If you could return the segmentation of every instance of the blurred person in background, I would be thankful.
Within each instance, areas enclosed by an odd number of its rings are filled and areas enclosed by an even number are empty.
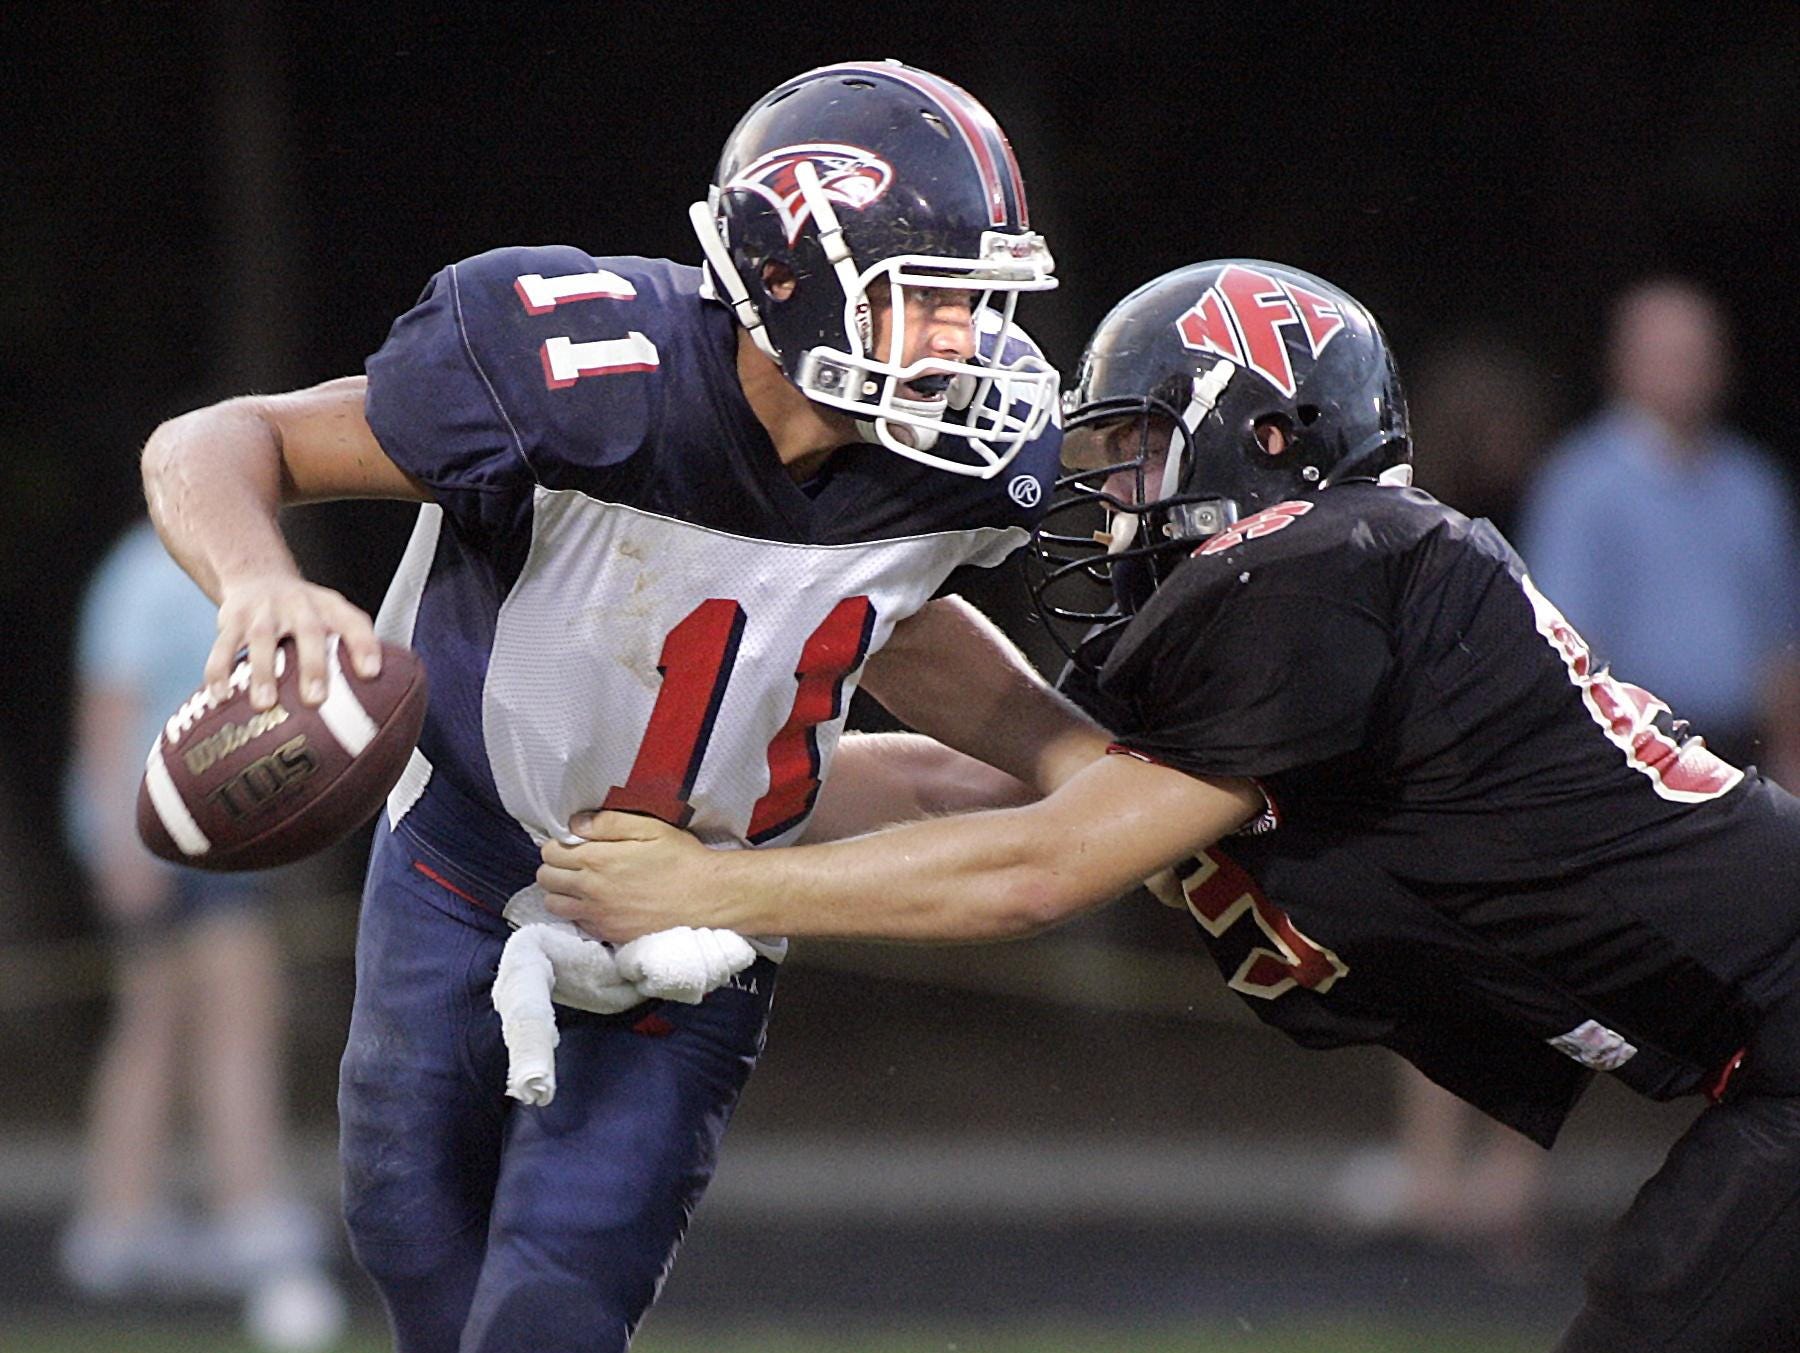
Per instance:
[[[1541,1255],[1547,1157],[1528,1140],[1432,1083],[1403,1060],[1395,1061],[1396,1131],[1390,1145],[1353,1154],[1334,1183],[1341,1215],[1355,1224],[1466,1250],[1503,1277],[1530,1275]],[[1407,388],[1414,443],[1429,449],[1415,469],[1418,486],[1472,518],[1485,518],[1512,538],[1523,494],[1555,423],[1555,390],[1549,375],[1529,351],[1497,334],[1478,331],[1459,335],[1423,358]]]
[[[1518,544],[1535,580],[1592,643],[1599,655],[1665,699],[1728,762],[1756,762],[1789,784],[1799,766],[1800,704],[1791,699],[1800,623],[1800,551],[1789,484],[1766,452],[1720,421],[1733,373],[1727,322],[1716,300],[1690,281],[1662,277],[1630,287],[1613,306],[1607,352],[1608,404],[1553,447],[1529,487]]]
[[[92,1299],[234,1295],[243,1298],[251,1333],[278,1347],[316,1347],[333,1339],[343,1320],[342,1300],[326,1272],[327,1242],[321,1218],[290,1190],[282,1096],[284,972],[270,909],[277,892],[267,875],[215,874],[164,864],[140,843],[134,820],[144,760],[162,722],[194,692],[215,636],[215,609],[162,548],[148,520],[138,520],[116,542],[89,583],[78,621],[76,743],[67,807],[70,847],[90,878],[112,952],[116,983],[111,1021],[93,1074],[81,1199],[59,1247],[63,1277],[74,1290]],[[189,1087],[208,1195],[206,1224],[189,1221],[177,1201],[172,1145],[178,1089]]]
[[[1351,1225],[1467,1252],[1494,1276],[1507,1281],[1534,1278],[1543,1260],[1548,1157],[1530,1140],[1438,1086],[1403,1059],[1394,1068],[1397,1121],[1392,1143],[1351,1154],[1333,1181],[1333,1199],[1340,1217]]]
[[[1418,466],[1418,485],[1466,515],[1490,520],[1509,540],[1514,536],[1524,493],[1555,425],[1556,390],[1548,374],[1532,353],[1498,334],[1476,331],[1457,336],[1420,360],[1407,384],[1414,442],[1431,450],[1426,462]]]

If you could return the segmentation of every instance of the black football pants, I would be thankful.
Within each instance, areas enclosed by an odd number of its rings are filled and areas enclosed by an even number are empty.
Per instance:
[[[1761,1353],[1800,1348],[1800,1096],[1746,1093],[1705,1110],[1675,1144],[1660,1170],[1643,1186],[1625,1216],[1612,1228],[1587,1275],[1585,1305],[1557,1347],[1556,1353]]]

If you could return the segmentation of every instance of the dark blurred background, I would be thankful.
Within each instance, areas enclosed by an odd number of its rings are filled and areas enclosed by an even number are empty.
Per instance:
[[[0,610],[14,639],[0,675],[0,1054],[18,1092],[0,1101],[0,1130],[54,1135],[78,1121],[83,1047],[104,1006],[91,907],[59,834],[57,791],[67,748],[71,613],[88,570],[141,505],[135,453],[158,420],[207,400],[355,373],[436,268],[501,243],[571,242],[592,251],[697,258],[685,217],[739,112],[782,77],[831,60],[895,56],[964,84],[1008,129],[1063,280],[1055,296],[1027,301],[1021,317],[1066,372],[1092,324],[1128,289],[1175,265],[1224,254],[1269,257],[1320,273],[1372,306],[1410,374],[1474,343],[1525,354],[1545,378],[1533,394],[1539,426],[1552,431],[1594,406],[1608,298],[1646,274],[1682,273],[1721,299],[1735,333],[1740,368],[1730,416],[1790,465],[1800,450],[1800,253],[1793,243],[1800,145],[1800,7],[1654,6],[913,5],[303,5],[212,3],[5,6],[0,164]],[[1229,1011],[1210,972],[1173,976],[1152,963],[1181,940],[1173,921],[1133,915],[1076,934],[1082,958],[862,956],[822,946],[791,973],[768,1066],[746,1102],[744,1130],[963,1131],[969,1124],[1164,1133],[1194,1146],[1216,1132],[1379,1136],[1391,1105],[1374,1063],[1291,1052]],[[296,1112],[329,1131],[333,1046],[346,1009],[357,850],[304,871],[293,924],[305,1006],[296,1019]],[[292,519],[312,573],[373,610],[412,517],[399,505],[331,505]],[[1222,1109],[1211,1053],[1247,1068],[1278,1059],[1272,1100]],[[1621,1106],[1622,1140],[1594,1129],[1595,1157],[1636,1164],[1672,1120]],[[1012,582],[984,597],[1033,654],[1048,656]],[[1421,478],[1458,455],[1421,437]]]
[[[963,82],[1008,128],[1064,279],[1056,297],[1031,304],[1027,323],[1065,370],[1105,308],[1139,282],[1202,256],[1265,256],[1320,272],[1372,306],[1409,372],[1435,349],[1477,330],[1504,334],[1547,365],[1562,414],[1593,402],[1606,299],[1645,273],[1678,270],[1711,286],[1727,304],[1745,362],[1735,411],[1742,426],[1791,456],[1800,415],[1800,256],[1793,239],[1800,138],[1800,17],[1791,6],[1478,8],[1450,15],[1429,5],[1303,9],[1185,4],[1000,6],[290,6],[266,3],[14,6],[0,22],[7,54],[0,381],[0,593],[16,644],[0,678],[6,829],[29,870],[60,878],[49,787],[61,772],[69,612],[88,567],[141,505],[135,452],[159,419],[226,394],[281,388],[355,372],[429,276],[446,262],[504,242],[572,242],[594,251],[696,258],[685,216],[739,112],[784,75],[835,59],[894,55]],[[314,571],[372,606],[411,513],[363,506],[314,512],[303,529]],[[72,897],[7,919],[31,931],[75,925]]]

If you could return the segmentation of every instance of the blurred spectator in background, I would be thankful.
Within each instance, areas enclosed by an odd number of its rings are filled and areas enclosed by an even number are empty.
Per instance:
[[[1472,517],[1485,517],[1513,540],[1524,491],[1556,423],[1556,393],[1548,374],[1530,353],[1498,335],[1471,331],[1424,357],[1415,369],[1420,373],[1406,384],[1415,444],[1427,452],[1416,467],[1417,483],[1441,501]]]
[[[1768,454],[1718,421],[1732,375],[1726,320],[1711,297],[1684,279],[1657,279],[1632,287],[1614,305],[1608,351],[1609,405],[1555,446],[1529,491],[1518,545],[1536,582],[1608,663],[1680,711],[1711,748],[1736,765],[1754,762],[1789,785],[1796,784],[1799,706],[1781,695],[1792,688],[1800,605],[1800,555],[1788,485]]]
[[[1468,1252],[1497,1278],[1522,1281],[1536,1278],[1544,1259],[1548,1155],[1531,1141],[1436,1085],[1405,1061],[1396,1060],[1395,1079],[1399,1119],[1392,1145],[1351,1154],[1334,1181],[1334,1198],[1340,1217],[1356,1226]]]
[[[285,1177],[282,1075],[284,973],[269,908],[274,896],[267,876],[207,873],[164,865],[141,845],[135,827],[136,794],[146,755],[162,723],[196,688],[215,633],[215,608],[165,552],[148,521],[140,519],[115,545],[88,586],[78,624],[76,750],[66,806],[70,845],[91,881],[112,947],[116,979],[112,1018],[91,1086],[84,1185],[77,1213],[63,1236],[60,1255],[65,1281],[87,1297],[241,1295],[251,1334],[267,1347],[315,1348],[334,1340],[343,1320],[343,1301],[326,1273],[327,1244],[320,1218],[292,1196]],[[187,1222],[172,1193],[171,1144],[177,1086],[190,1086],[209,1203],[207,1224]]]
[[[1487,1117],[1396,1058],[1395,1073],[1397,1128],[1391,1145],[1353,1155],[1336,1182],[1338,1204],[1346,1219],[1371,1229],[1396,1232],[1428,1243],[1469,1250],[1500,1276],[1527,1278],[1541,1259],[1547,1156],[1526,1138]],[[1548,374],[1530,353],[1496,334],[1472,332],[1454,339],[1422,360],[1408,386],[1418,485],[1469,516],[1486,517],[1512,539],[1525,489],[1556,422],[1556,393]]]

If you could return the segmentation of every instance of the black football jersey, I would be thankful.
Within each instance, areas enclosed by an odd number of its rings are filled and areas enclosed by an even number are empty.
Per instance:
[[[1204,544],[1165,581],[1111,650],[1098,691],[1125,720],[1121,748],[1193,773],[1252,778],[1264,789],[1270,812],[1185,869],[1188,904],[1226,978],[1263,1018],[1308,1046],[1382,1042],[1496,1117],[1548,1145],[1593,1070],[1606,1070],[1656,1098],[1705,1089],[1767,1011],[1795,988],[1800,942],[1800,804],[1771,782],[1719,760],[1656,697],[1607,670],[1527,576],[1523,563],[1490,524],[1470,520],[1417,491],[1359,482],[1265,510]]]

